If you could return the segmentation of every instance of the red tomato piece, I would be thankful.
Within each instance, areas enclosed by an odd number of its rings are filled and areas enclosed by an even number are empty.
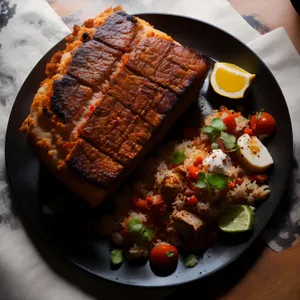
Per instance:
[[[151,210],[156,211],[160,211],[164,204],[164,202],[163,198],[161,194],[157,194],[150,198],[152,198]]]
[[[201,155],[199,158],[198,156],[194,162],[194,166],[198,167],[201,163],[202,165],[203,159],[203,158]]]
[[[266,112],[262,112],[251,116],[250,123],[250,127],[256,134],[260,134],[271,135],[276,129],[276,123],[274,118],[273,117],[273,116]]]
[[[227,128],[227,131],[233,131],[236,127],[236,123],[234,115],[231,114],[231,115],[226,116],[223,120],[223,121]]]
[[[188,171],[192,178],[197,179],[198,179],[198,174],[200,170],[200,168],[198,167],[193,166],[189,166],[188,169]]]
[[[186,204],[193,206],[198,204],[198,200],[196,196],[194,195],[190,196],[192,197],[187,198],[186,202],[188,203]]]
[[[254,135],[253,134],[253,130],[248,127],[247,126],[244,130],[244,134],[248,134],[250,136]]]
[[[228,189],[232,189],[230,190],[234,189],[235,185],[235,183],[231,181],[228,183]]]
[[[235,184],[241,185],[244,181],[244,179],[240,178],[236,178],[235,180]]]
[[[151,265],[155,268],[158,269],[166,269],[171,267],[175,267],[178,261],[178,250],[173,245],[167,244],[159,244],[152,249],[149,256]]]
[[[141,210],[147,210],[148,206],[148,204],[146,200],[138,198],[139,197],[133,197],[132,199],[132,203],[134,207],[135,208]]]

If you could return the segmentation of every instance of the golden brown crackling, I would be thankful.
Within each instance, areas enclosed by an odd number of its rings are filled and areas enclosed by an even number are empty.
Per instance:
[[[82,46],[76,49],[73,55],[72,61],[69,66],[68,73],[70,75],[78,80],[82,83],[93,88],[95,88],[105,81],[113,71],[116,63],[121,57],[121,52],[111,48],[99,42],[93,40],[86,43],[82,44]]]
[[[165,89],[150,81],[147,78],[139,76],[133,73],[126,68],[124,68],[113,81],[108,93],[117,99],[126,107],[138,115],[145,120],[155,128],[160,124],[165,115],[173,106],[177,102],[178,98],[172,91]]]
[[[200,54],[192,50],[176,44],[168,40],[163,38],[150,37],[141,40],[137,47],[131,52],[128,67],[138,73],[174,91],[180,95],[186,90],[197,77],[205,75],[208,69],[208,62]]]
[[[138,30],[137,21],[134,17],[122,11],[120,11],[115,13],[107,19],[103,25],[98,28],[93,38],[108,45],[123,52],[127,52],[131,51],[132,47],[132,42],[134,39]]]
[[[108,185],[113,183],[123,171],[124,167],[108,156],[104,154],[88,143],[82,139],[78,139],[78,141],[75,147],[67,157],[66,162],[68,166],[72,169],[76,170],[82,177],[94,183],[104,187]]]
[[[61,118],[67,123],[78,114],[82,113],[92,96],[92,89],[88,87],[81,85],[73,78],[67,75],[62,78],[63,79],[54,80],[53,89],[53,95],[51,98],[51,106],[52,110],[57,116]]]

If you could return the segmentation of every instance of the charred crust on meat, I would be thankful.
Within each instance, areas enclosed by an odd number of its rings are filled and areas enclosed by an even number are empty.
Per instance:
[[[84,43],[89,41],[90,39],[89,34],[86,32],[85,31],[82,35],[82,39]]]
[[[49,108],[42,108],[43,114],[47,116],[48,118],[52,117],[52,113],[47,109]]]

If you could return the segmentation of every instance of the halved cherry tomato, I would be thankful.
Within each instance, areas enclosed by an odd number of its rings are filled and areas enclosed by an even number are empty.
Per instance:
[[[178,261],[178,250],[173,245],[167,244],[159,244],[152,249],[149,256],[151,265],[156,269],[166,269],[171,267],[175,267]]]
[[[202,165],[203,159],[203,157],[201,156],[199,157],[197,157],[194,162],[194,166],[198,167],[201,163]]]
[[[273,116],[266,112],[262,112],[251,116],[250,123],[250,127],[256,134],[260,134],[271,135],[276,129],[276,123],[274,118],[273,117]]]
[[[254,135],[253,134],[253,130],[248,127],[247,126],[244,130],[244,134],[248,134],[250,136]]]
[[[241,185],[244,181],[244,179],[240,178],[236,178],[235,180],[235,184]]]
[[[197,179],[198,179],[198,174],[200,170],[200,168],[195,166],[189,166],[188,169],[188,171],[192,178]]]
[[[235,183],[231,181],[228,183],[228,189],[232,189],[230,190],[234,189],[235,185]]]
[[[194,128],[184,128],[184,138],[187,139],[192,139],[198,135],[198,130]]]
[[[187,198],[186,202],[188,203],[186,204],[193,206],[198,204],[198,200],[196,196],[194,195],[190,196],[192,197]]]
[[[223,120],[223,121],[227,128],[227,131],[231,131],[235,129],[237,124],[236,123],[234,116],[235,115],[230,115],[226,116]]]
[[[141,210],[147,210],[148,206],[148,204],[146,200],[138,198],[139,197],[133,197],[132,199],[132,203],[134,207],[135,208]]]

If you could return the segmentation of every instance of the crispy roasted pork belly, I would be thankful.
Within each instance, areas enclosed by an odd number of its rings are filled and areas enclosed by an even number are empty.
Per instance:
[[[196,100],[209,67],[207,61],[198,53],[179,44],[166,34],[155,29],[148,23],[126,13],[118,7],[113,9],[109,9],[93,19],[86,20],[82,26],[75,26],[72,34],[67,37],[65,50],[56,53],[46,67],[46,76],[33,100],[29,115],[23,123],[21,129],[26,132],[28,138],[39,157],[59,179],[65,183],[72,191],[95,207],[110,196],[143,159],[148,152],[158,143],[181,115]]]

